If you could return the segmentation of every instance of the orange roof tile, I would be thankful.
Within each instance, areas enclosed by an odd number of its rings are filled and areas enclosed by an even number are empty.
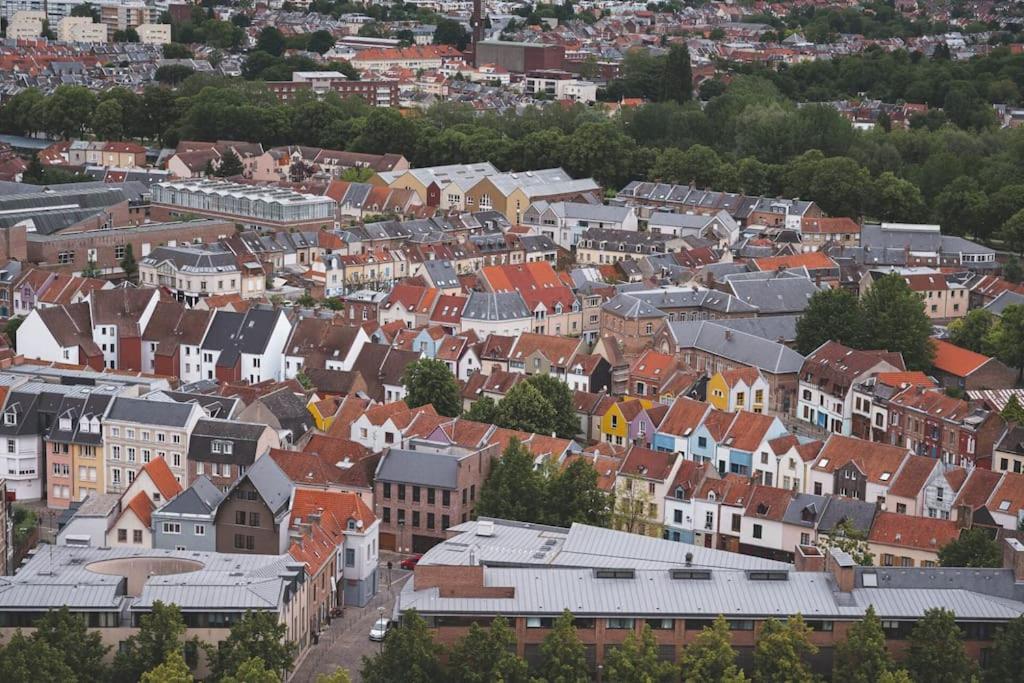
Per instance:
[[[677,361],[674,356],[656,351],[648,348],[632,365],[629,372],[632,376],[656,380],[662,380],[668,377],[671,371],[676,367]]]
[[[789,504],[794,494],[792,490],[763,486],[755,486],[753,491],[748,500],[745,512],[745,516],[773,521],[782,521]]]
[[[819,269],[838,269],[838,265],[826,253],[815,251],[789,255],[754,259],[753,263],[758,271],[772,271],[780,269],[806,267],[810,270]]]
[[[145,492],[140,492],[133,497],[125,506],[126,510],[131,510],[138,518],[143,525],[147,527],[151,527],[151,515],[155,506],[149,495]]]
[[[677,454],[667,452],[657,451],[634,445],[627,452],[618,474],[636,477],[640,477],[657,481],[665,481],[671,473]]]
[[[875,517],[868,538],[870,542],[881,544],[936,552],[944,546],[959,537],[959,527],[955,521],[933,518],[912,516],[891,512],[878,512]]]
[[[879,383],[893,387],[900,387],[904,385],[911,386],[920,386],[929,387],[936,386],[935,382],[923,372],[919,371],[907,371],[905,372],[883,372],[877,374],[877,379]]]
[[[832,473],[852,461],[869,480],[878,484],[890,484],[905,458],[909,456],[907,449],[882,443],[868,441],[848,436],[833,434],[828,437],[812,468],[819,471]]]
[[[896,496],[908,498],[916,498],[921,492],[931,475],[938,465],[938,459],[923,456],[911,455],[904,462],[899,472],[893,480],[888,492],[889,496]]]
[[[161,495],[163,500],[169,500],[181,492],[182,488],[179,482],[177,481],[163,457],[156,457],[142,467],[142,471],[146,472],[157,488]]]
[[[958,377],[966,377],[972,373],[990,360],[988,356],[965,349],[943,340],[933,339],[935,352],[932,364],[936,369]]]

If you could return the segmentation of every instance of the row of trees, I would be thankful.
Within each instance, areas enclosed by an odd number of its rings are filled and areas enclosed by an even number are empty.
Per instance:
[[[1024,209],[1024,185],[1017,181],[1024,169],[1024,131],[1017,129],[972,131],[951,126],[859,133],[831,107],[820,105],[797,107],[771,72],[737,76],[703,107],[660,93],[674,83],[649,59],[644,64],[642,81],[658,88],[661,101],[626,110],[610,119],[601,111],[581,105],[479,115],[470,106],[443,103],[410,118],[392,110],[371,108],[359,99],[300,97],[283,104],[258,83],[194,73],[175,87],[150,86],[139,95],[118,87],[97,95],[79,86],[60,86],[48,97],[31,88],[8,99],[0,109],[0,132],[15,134],[47,133],[58,137],[78,137],[91,132],[101,137],[155,140],[171,146],[181,139],[243,139],[271,145],[301,144],[372,153],[401,152],[416,166],[489,160],[505,170],[523,170],[560,165],[576,176],[592,176],[613,189],[637,178],[687,183],[728,191],[813,198],[827,213],[889,220],[938,221],[947,232],[989,239]],[[293,68],[308,66],[260,50],[252,54],[245,73],[252,78],[281,78]],[[1014,249],[1024,250],[1024,217],[1018,217],[1006,238]]]
[[[109,667],[104,660],[111,647],[104,645],[98,631],[88,629],[83,617],[64,608],[46,613],[38,620],[34,634],[26,635],[19,629],[0,650],[0,672],[5,683],[39,683],[43,681],[60,681],[64,683],[190,683],[200,648],[205,649],[210,670],[209,680],[221,683],[277,683],[292,668],[296,647],[283,639],[287,628],[270,612],[248,612],[233,625],[227,638],[217,646],[184,639],[186,627],[178,607],[156,601],[150,614],[142,615],[138,632],[126,640]]]
[[[584,683],[593,679],[575,626],[573,615],[567,610],[555,621],[540,648],[540,657],[533,667],[515,654],[516,636],[506,620],[499,616],[486,629],[476,624],[448,650],[447,667],[442,662],[443,648],[435,642],[428,626],[414,609],[405,613],[401,627],[390,631],[379,654],[363,658],[362,676],[365,683],[389,683],[398,680],[420,683],[447,680],[457,683],[516,683],[540,680],[564,683]],[[661,659],[652,629],[645,624],[640,634],[631,631],[621,646],[605,649],[603,679],[620,683],[738,683],[749,680],[768,683],[810,683],[819,680],[809,661],[819,652],[811,639],[812,630],[799,614],[782,622],[771,618],[761,626],[748,675],[737,666],[737,653],[731,645],[729,622],[721,615],[685,648],[678,665]],[[1024,659],[1024,616],[1012,621],[997,633],[987,666],[982,673],[964,651],[963,634],[952,611],[941,609],[928,610],[908,635],[906,655],[897,665],[886,648],[884,626],[871,606],[862,621],[853,624],[834,650],[832,680],[848,683],[961,683],[982,678],[993,683],[1018,680]]]

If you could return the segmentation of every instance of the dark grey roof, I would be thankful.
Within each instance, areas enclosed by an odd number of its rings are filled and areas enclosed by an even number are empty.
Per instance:
[[[812,295],[820,289],[813,281],[807,278],[784,277],[750,281],[744,280],[736,281],[730,280],[729,284],[737,298],[750,305],[757,307],[760,314],[765,315],[784,313],[799,313],[806,309]]]
[[[892,249],[902,251],[908,248],[912,251],[939,252],[949,253],[994,254],[994,250],[974,243],[960,237],[941,234],[938,230],[902,229],[895,225],[866,224],[862,226],[860,243],[866,252]],[[871,262],[870,258],[866,256],[864,262]]]
[[[103,209],[91,208],[72,208],[47,211],[39,211],[31,210],[0,216],[0,227],[5,229],[24,222],[30,222],[33,232],[44,235],[51,235],[89,218],[100,214]]]
[[[1024,305],[1024,294],[1008,290],[1001,293],[983,308],[1000,317],[1006,307],[1012,305]]]
[[[304,436],[313,427],[312,418],[307,408],[305,399],[287,388],[283,388],[256,399],[276,417],[282,429],[289,429],[292,433],[292,443],[296,442]]]
[[[800,354],[782,344],[743,332],[735,331],[721,325],[716,321],[694,321],[692,322],[668,322],[670,332],[676,343],[678,348],[696,348],[741,363],[755,367],[772,374],[799,373],[805,358]]]
[[[791,500],[783,517],[783,522],[809,528],[813,528],[821,515],[824,511],[828,500],[826,496],[800,493],[796,493]]]
[[[234,367],[241,353],[260,355],[264,353],[274,331],[278,317],[285,314],[281,311],[259,308],[251,308],[244,314],[220,310],[216,312],[202,345],[202,350],[221,350],[217,365],[221,367]]]
[[[174,402],[123,397],[119,397],[114,400],[106,419],[183,428],[187,425],[190,417],[195,407],[190,404],[183,404]]]
[[[667,317],[665,313],[631,294],[619,294],[602,305],[602,309],[614,315],[626,318],[648,318],[655,319]]]
[[[164,514],[185,515],[211,515],[217,508],[225,496],[224,492],[214,485],[206,475],[200,475],[190,487],[182,491],[152,514],[157,515]]]
[[[267,428],[267,425],[241,422],[222,419],[200,419],[194,427],[189,440],[188,460],[236,464],[244,466],[250,466],[260,454],[257,452],[258,440]],[[231,453],[215,452],[212,446],[214,441],[230,441],[232,445]]]
[[[375,479],[386,482],[412,484],[447,489],[456,489],[458,480],[458,467],[459,457],[454,455],[396,449],[389,449],[382,458],[377,471]]]
[[[735,331],[743,332],[776,342],[789,343],[796,340],[796,326],[800,316],[794,315],[777,315],[776,316],[741,318],[734,318],[716,319],[716,324],[726,327]]]
[[[483,292],[471,291],[462,313],[462,319],[493,321],[528,318],[532,316],[522,296],[518,291],[512,292]]]
[[[161,394],[179,403],[195,403],[202,407],[207,415],[213,418],[220,418],[224,419],[232,417],[239,407],[241,402],[235,397],[196,393],[185,391],[160,391]],[[219,385],[215,383],[212,389],[216,389]]]
[[[850,498],[835,496],[830,496],[824,511],[819,519],[818,532],[828,534],[845,519],[856,529],[862,532],[867,537],[877,510],[875,504]]]
[[[458,275],[450,260],[428,260],[423,262],[423,266],[429,276],[432,283],[435,287],[441,288],[458,286],[459,282]]]
[[[150,266],[156,266],[164,262],[170,262],[178,270],[200,274],[235,271],[238,269],[235,255],[231,252],[211,245],[202,247],[183,246],[179,247],[157,247],[140,262]]]
[[[287,510],[291,497],[293,485],[289,477],[285,474],[271,457],[261,457],[247,470],[246,474],[232,486],[232,490],[242,481],[248,479],[259,493],[270,510],[277,516]]]

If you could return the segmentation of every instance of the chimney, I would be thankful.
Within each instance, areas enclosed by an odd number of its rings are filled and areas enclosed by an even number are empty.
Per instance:
[[[1024,581],[1024,545],[1017,538],[1008,538],[1004,540],[1003,553],[1003,568],[1013,569],[1014,578],[1016,582]]]
[[[794,562],[795,570],[799,572],[824,572],[826,569],[826,559],[821,550],[815,546],[798,544],[795,549],[794,558]]]
[[[826,569],[832,574],[837,589],[842,593],[850,593],[854,587],[855,581],[855,568],[856,564],[852,558],[848,553],[837,548],[833,547],[826,558]]]

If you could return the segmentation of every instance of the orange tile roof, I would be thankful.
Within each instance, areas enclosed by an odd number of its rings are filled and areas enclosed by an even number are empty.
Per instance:
[[[551,363],[557,366],[567,366],[581,346],[581,340],[568,337],[561,337],[532,333],[523,333],[519,337],[510,353],[510,359],[517,360],[524,360],[530,355],[539,351]]]
[[[632,365],[629,372],[632,376],[656,380],[662,380],[668,377],[671,371],[675,369],[677,361],[674,356],[656,351],[648,348]]]
[[[336,555],[337,547],[321,524],[314,524],[297,540],[293,541],[288,552],[293,559],[306,565],[307,573],[311,576],[316,576],[323,570],[330,559]]]
[[[340,523],[342,529],[347,528],[347,523],[350,518],[362,523],[362,529],[366,529],[374,523],[376,518],[369,506],[354,492],[330,490],[318,490],[299,488],[295,490],[292,508],[292,518],[308,519],[310,515],[319,511],[323,514],[329,513]]]
[[[782,521],[789,504],[794,494],[792,490],[763,486],[755,486],[746,506],[745,516],[772,521]]]
[[[736,417],[735,413],[713,409],[704,417],[704,425],[716,443],[721,442],[725,436]]]
[[[977,509],[985,505],[1001,482],[1003,474],[979,467],[972,470],[968,475],[959,490],[955,505],[966,505],[972,509]]]
[[[890,484],[908,454],[907,449],[882,443],[868,441],[848,436],[833,434],[828,437],[812,468],[817,471],[832,473],[852,461],[871,482],[879,484]]]
[[[900,387],[904,385],[930,387],[936,386],[935,382],[923,372],[919,371],[907,371],[905,372],[885,372],[877,374],[877,379],[879,383],[893,387]]]
[[[644,478],[664,482],[669,476],[677,457],[675,453],[657,451],[634,445],[627,452],[618,474]]]
[[[386,421],[399,413],[404,412],[409,410],[408,405],[402,400],[390,403],[377,405],[370,408],[364,413],[372,425],[383,425]]]
[[[725,370],[720,373],[727,386],[734,387],[740,382],[745,383],[748,387],[753,385],[761,375],[759,369],[749,366],[745,366],[729,370]]]
[[[1019,510],[1024,509],[1024,474],[1018,474],[1007,472],[989,500],[987,506],[990,512],[1000,512],[1016,516]]]
[[[782,256],[758,258],[753,260],[755,267],[761,271],[773,271],[779,269],[806,267],[810,270],[819,269],[837,269],[839,265],[823,252],[814,251]]]
[[[935,352],[932,364],[936,369],[958,377],[966,377],[972,373],[990,360],[988,356],[965,349],[943,340],[933,339]]]
[[[538,261],[530,263],[488,266],[481,269],[480,274],[488,284],[491,291],[502,292],[518,291],[532,312],[541,304],[550,312],[554,310],[556,304],[561,303],[564,312],[569,312],[576,298],[571,289],[563,283],[548,261]]]
[[[140,492],[133,497],[125,506],[125,510],[130,510],[135,514],[145,527],[151,527],[151,515],[155,506],[149,495],[145,492]]]
[[[899,472],[893,481],[889,489],[888,495],[909,498],[915,498],[920,494],[931,475],[938,465],[938,459],[923,456],[911,455],[904,462]]]
[[[801,231],[813,234],[827,234],[860,233],[861,229],[859,224],[850,218],[846,217],[818,218],[805,217],[801,219]]]
[[[179,482],[177,481],[163,457],[156,457],[142,467],[142,471],[146,472],[157,488],[161,495],[163,500],[169,500],[181,492],[182,488]]]
[[[891,512],[877,512],[868,536],[869,542],[881,544],[935,552],[959,537],[959,527],[955,521],[933,518],[912,516]]]
[[[774,417],[764,414],[745,411],[740,411],[731,425],[723,443],[730,448],[743,451],[751,452],[758,447],[775,421]]]

